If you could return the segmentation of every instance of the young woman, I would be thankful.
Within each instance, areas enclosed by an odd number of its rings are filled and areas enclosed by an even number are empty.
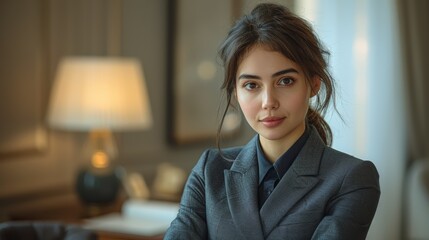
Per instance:
[[[225,75],[223,86],[227,93],[228,102],[237,101],[249,125],[256,131],[257,135],[245,146],[225,149],[211,149],[204,152],[190,175],[183,194],[179,212],[165,235],[165,239],[226,239],[230,240],[247,239],[365,239],[377,207],[380,194],[377,170],[371,162],[361,160],[330,148],[332,134],[328,125],[322,117],[333,98],[334,88],[324,55],[327,54],[309,24],[280,5],[270,4],[260,4],[249,14],[240,19],[230,31],[220,50],[220,55],[224,63]]]

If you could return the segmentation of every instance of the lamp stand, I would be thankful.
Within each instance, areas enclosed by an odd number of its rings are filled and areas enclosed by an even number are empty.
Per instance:
[[[119,175],[111,161],[116,155],[116,146],[111,132],[105,128],[100,130],[94,130],[90,132],[86,151],[90,158],[90,164],[79,171],[77,178],[76,186],[77,192],[80,198],[84,203],[98,205],[111,203],[115,201],[121,184],[120,183]]]

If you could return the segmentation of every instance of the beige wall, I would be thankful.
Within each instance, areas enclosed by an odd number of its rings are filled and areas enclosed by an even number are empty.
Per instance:
[[[49,90],[55,71],[56,64],[62,56],[70,54],[115,54],[119,50],[114,47],[119,43],[121,55],[139,58],[143,65],[148,87],[155,124],[152,129],[142,132],[116,133],[119,155],[117,162],[125,167],[142,172],[149,183],[153,177],[157,165],[162,162],[169,162],[188,171],[194,165],[202,151],[212,144],[205,143],[180,147],[169,145],[167,141],[167,70],[167,0],[134,0],[120,1],[123,5],[119,17],[119,29],[111,17],[118,19],[118,13],[116,8],[111,9],[118,1],[54,0],[7,0],[2,2],[2,12],[12,10],[16,12],[0,19],[7,22],[10,27],[18,26],[28,30],[39,29],[33,37],[44,41],[33,46],[42,52],[43,64],[34,67],[45,74],[38,75],[42,94],[39,109],[40,114],[38,118],[45,128],[44,116],[49,95]],[[4,206],[19,195],[21,200],[41,192],[55,191],[73,186],[75,172],[84,162],[80,155],[82,145],[87,137],[84,133],[63,132],[47,128],[47,144],[41,151],[4,154],[0,156],[0,203]],[[232,145],[245,143],[253,133],[245,126],[236,136],[235,140],[226,144]],[[26,99],[17,97],[0,106],[12,109]],[[16,90],[8,84],[0,89],[0,94]],[[108,36],[119,30],[123,37],[111,40]],[[20,39],[22,43],[14,46],[19,47],[31,43],[31,39]],[[10,121],[1,108],[1,122]],[[14,81],[2,72],[1,81]],[[33,111],[34,106],[24,105],[24,110]],[[23,9],[29,9],[34,14],[30,17]],[[1,30],[3,35],[11,32]]]

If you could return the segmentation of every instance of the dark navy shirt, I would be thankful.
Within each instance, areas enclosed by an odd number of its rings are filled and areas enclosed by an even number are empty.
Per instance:
[[[278,183],[288,170],[294,161],[304,145],[308,138],[310,134],[309,126],[308,128],[306,125],[306,129],[302,135],[289,149],[272,164],[266,158],[263,152],[259,140],[257,146],[257,153],[259,172],[259,187],[258,192],[259,208],[261,208],[264,203],[269,196],[271,194]]]

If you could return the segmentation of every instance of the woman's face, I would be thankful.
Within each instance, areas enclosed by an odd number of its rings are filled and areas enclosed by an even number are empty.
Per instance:
[[[307,83],[303,70],[297,64],[278,52],[272,51],[262,46],[254,46],[244,57],[238,67],[236,75],[236,90],[235,94],[241,109],[248,123],[260,136],[261,144],[265,141],[278,141],[292,144],[301,136],[305,129],[305,119],[309,105],[309,100],[312,94],[311,88]],[[319,82],[316,79],[314,89],[318,89]]]

